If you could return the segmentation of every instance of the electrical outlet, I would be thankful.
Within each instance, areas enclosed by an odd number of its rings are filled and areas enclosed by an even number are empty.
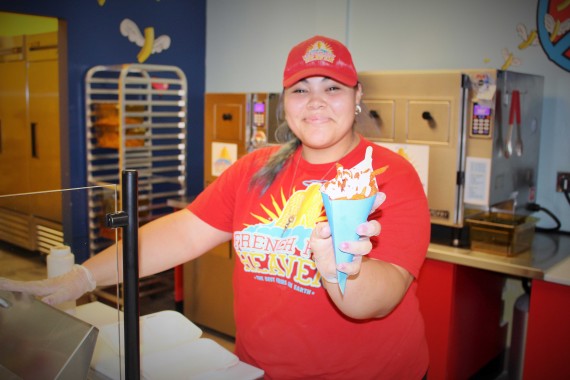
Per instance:
[[[558,172],[557,174],[556,187],[556,191],[559,192],[570,192],[570,172]]]

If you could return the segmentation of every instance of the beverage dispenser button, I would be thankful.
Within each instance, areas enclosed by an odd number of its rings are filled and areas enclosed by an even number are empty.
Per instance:
[[[470,135],[474,137],[490,137],[491,133],[491,119],[492,111],[491,107],[485,106],[474,102],[472,112],[472,118],[470,131]]]

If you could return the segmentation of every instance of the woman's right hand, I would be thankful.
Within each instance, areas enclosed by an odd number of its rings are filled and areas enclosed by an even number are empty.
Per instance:
[[[380,223],[375,220],[371,220],[357,226],[356,232],[360,237],[359,241],[351,242],[340,242],[339,248],[344,251],[353,254],[353,260],[349,263],[336,264],[334,248],[332,238],[332,232],[328,222],[317,223],[311,235],[309,242],[312,253],[312,257],[316,267],[322,278],[331,283],[338,283],[337,275],[337,271],[345,272],[349,275],[357,275],[360,271],[360,267],[362,263],[362,257],[368,254],[373,246],[370,242],[370,237],[379,235],[381,228]],[[378,192],[371,210],[371,213],[383,204],[386,198],[384,193]]]
[[[69,301],[74,301],[86,293],[93,291],[96,287],[96,283],[91,272],[85,267],[81,265],[74,265],[71,271],[59,276],[43,280],[31,281],[18,281],[4,278],[0,278],[0,290],[21,292],[40,297],[42,301],[50,305],[57,305]]]

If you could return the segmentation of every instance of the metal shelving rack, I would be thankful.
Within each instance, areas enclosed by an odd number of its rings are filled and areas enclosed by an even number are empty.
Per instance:
[[[122,170],[137,170],[139,177],[139,222],[143,224],[173,211],[166,203],[169,198],[184,196],[186,192],[186,162],[187,82],[184,73],[177,67],[161,65],[133,64],[111,66],[95,66],[88,71],[85,82],[86,102],[87,173],[89,186],[110,186],[120,184]],[[104,226],[105,214],[121,207],[121,200],[114,199],[114,192],[98,188],[89,191],[88,207],[89,213],[90,253],[95,254],[113,242],[115,231]]]

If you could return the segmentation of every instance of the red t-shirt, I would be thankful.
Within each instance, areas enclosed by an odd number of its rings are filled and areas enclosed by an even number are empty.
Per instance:
[[[236,330],[236,352],[240,359],[264,370],[268,379],[421,379],[428,367],[428,352],[414,282],[399,305],[387,317],[367,320],[352,320],[341,313],[334,305],[321,285],[308,245],[308,240],[315,223],[326,219],[319,190],[321,180],[335,177],[334,163],[312,165],[303,160],[299,148],[266,192],[261,194],[259,188],[250,188],[250,178],[278,147],[269,147],[252,152],[236,162],[187,207],[205,222],[221,230],[233,232],[233,245],[237,254],[233,280]],[[387,197],[381,208],[370,215],[382,224],[381,235],[372,239],[374,245],[369,257],[400,265],[417,278],[430,240],[430,220],[426,197],[416,172],[406,158],[361,138],[359,145],[339,162],[349,169],[364,159],[366,146],[373,146],[373,169],[389,165],[387,170],[376,177],[379,188]]]

